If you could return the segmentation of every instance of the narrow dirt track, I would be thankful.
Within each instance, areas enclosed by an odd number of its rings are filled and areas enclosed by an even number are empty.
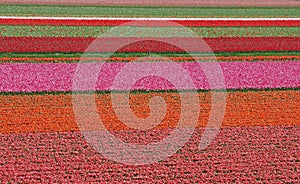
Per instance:
[[[184,0],[186,1],[178,0],[154,0],[150,1],[142,0],[127,0],[129,1],[117,0],[112,1],[110,0],[91,0],[87,1],[79,0],[2,0],[1,3],[25,4],[56,4],[79,5],[110,5],[123,6],[121,5],[128,6],[300,6],[300,1],[294,0],[255,0],[216,0],[201,0],[203,1],[195,0]]]

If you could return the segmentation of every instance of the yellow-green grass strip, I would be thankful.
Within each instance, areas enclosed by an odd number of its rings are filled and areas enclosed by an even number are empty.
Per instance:
[[[178,36],[183,37],[187,30],[187,27],[122,27],[122,29],[113,29],[113,27],[105,26],[24,26],[0,25],[0,36],[3,37],[91,37],[104,36],[104,32],[105,33],[111,30],[112,34],[109,36],[128,37],[174,37]],[[300,37],[300,27],[188,27],[200,37]]]
[[[97,17],[300,17],[299,7],[146,7],[138,6],[140,7],[126,6],[82,6],[60,5],[20,5],[2,4],[0,7],[0,15],[29,16],[64,16]]]

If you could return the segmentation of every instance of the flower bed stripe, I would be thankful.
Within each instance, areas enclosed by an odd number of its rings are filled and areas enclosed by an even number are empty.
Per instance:
[[[96,38],[59,37],[0,37],[0,52],[84,52],[88,47]],[[300,37],[233,37],[229,38],[202,38],[210,47],[213,52],[230,52],[263,51],[300,51]],[[133,43],[134,42],[140,40],[137,38],[98,38],[103,44],[100,49],[99,47],[89,49],[89,52],[114,52],[115,44],[126,43],[129,41],[134,44],[128,45],[117,51],[120,52],[184,52],[181,48],[167,44],[170,43],[187,43],[186,47],[191,49],[185,51],[188,52],[210,52],[205,48],[199,48],[199,42],[193,38],[161,38],[161,42],[154,41],[153,38],[144,38],[148,40],[141,42]]]
[[[1,155],[0,164],[1,180],[5,183],[9,181],[17,181],[27,183],[39,183],[41,180],[48,183],[80,183],[84,180],[86,182],[104,183],[109,182],[141,182],[154,183],[163,181],[180,183],[184,181],[196,183],[230,183],[234,181],[240,183],[250,183],[254,181],[277,183],[277,182],[288,183],[297,183],[299,178],[296,173],[300,168],[299,163],[299,138],[300,126],[288,126],[286,127],[242,127],[222,128],[220,132],[212,143],[207,149],[200,151],[197,147],[202,134],[202,129],[197,129],[189,143],[168,159],[157,163],[140,166],[131,166],[118,163],[108,160],[95,151],[83,138],[80,132],[55,133],[15,134],[0,134],[0,151]],[[138,137],[133,137],[132,132],[123,132],[115,133],[118,138],[122,139],[143,140],[155,139],[157,135],[166,134],[166,130],[152,131],[146,134],[142,134]]]
[[[0,112],[1,120],[0,133],[17,133],[40,132],[60,132],[77,131],[79,130],[75,120],[72,101],[72,96],[69,92],[65,94],[28,94],[20,95],[16,94],[8,95],[0,95]],[[300,126],[300,121],[298,121],[300,114],[299,102],[300,98],[300,90],[274,90],[262,91],[229,91],[227,97],[227,105],[222,127],[253,126]],[[132,110],[138,116],[142,118],[146,118],[150,112],[148,105],[151,97],[159,95],[166,101],[167,107],[167,112],[165,117],[161,124],[153,129],[163,129],[175,127],[180,117],[180,98],[178,93],[170,92],[150,92],[146,93],[131,93],[130,100]],[[102,112],[100,116],[107,129],[112,130],[129,130],[129,128],[118,119],[112,106],[110,94],[100,94],[96,93],[95,98],[98,112]],[[199,92],[200,106],[200,115],[197,126],[202,128],[206,125],[211,109],[211,92]],[[83,99],[93,94],[81,94]],[[90,107],[91,104],[84,102],[83,106]],[[123,98],[121,92],[118,97]]]
[[[184,57],[180,56],[174,57],[165,57],[157,59],[158,58],[152,57],[145,57],[141,58],[137,57],[113,57],[109,58],[87,57],[82,57],[84,58],[76,57],[69,57],[61,58],[47,57],[43,58],[33,57],[21,57],[17,58],[5,57],[0,58],[0,63],[4,63],[8,62],[13,63],[53,63],[57,62],[62,63],[85,61],[86,62],[91,61],[95,62],[96,61],[101,62],[101,61],[124,62],[134,62],[135,60],[144,61],[148,61],[148,62],[160,60],[158,61],[170,61],[170,60],[178,62],[185,62],[197,60],[198,61],[207,61],[211,60],[216,61],[214,60],[221,61],[235,61],[239,62],[250,61],[281,61],[300,60],[300,56],[296,56],[292,55],[290,56],[227,56],[205,57]]]
[[[77,63],[2,63],[0,66],[0,92],[30,92],[53,91],[72,91],[72,85],[77,65]],[[224,75],[226,89],[245,89],[284,88],[295,88],[300,87],[300,61],[284,61],[268,62],[259,61],[255,62],[219,62],[219,63]],[[88,91],[93,90],[102,91],[111,90],[112,85],[115,77],[118,73],[126,64],[125,62],[109,62],[104,65],[96,83],[95,88],[82,87],[81,89],[74,89],[77,90]],[[193,80],[197,89],[202,89],[207,90],[212,89],[209,84],[199,64],[195,62],[179,62],[178,64],[188,72]],[[161,78],[150,77],[139,81],[133,86],[132,90],[137,90],[141,89],[146,90],[175,90],[174,86],[169,83],[165,80]],[[183,87],[177,90],[190,90]],[[131,90],[126,88],[125,88],[120,90]]]
[[[0,25],[53,25],[57,26],[61,25],[68,26],[117,26],[134,21],[138,21],[133,25],[140,26],[171,26],[164,21],[169,21],[180,24],[183,26],[194,27],[204,26],[207,27],[211,26],[215,27],[234,26],[247,26],[245,27],[256,26],[300,26],[300,18],[116,18],[98,17],[100,18],[92,17],[29,17],[18,17],[0,16]]]

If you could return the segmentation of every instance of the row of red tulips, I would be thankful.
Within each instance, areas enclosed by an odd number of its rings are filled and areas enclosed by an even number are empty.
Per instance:
[[[116,20],[106,19],[94,19],[96,20],[82,19],[76,20],[67,18],[58,20],[52,18],[42,19],[34,18],[27,17],[29,18],[16,18],[10,17],[12,18],[0,18],[0,25],[52,25],[59,26],[57,25],[72,26],[117,26],[128,23],[132,26],[176,26],[176,24],[169,24],[171,25],[166,24],[166,21],[156,20],[140,20],[133,22],[135,20],[128,20],[124,19],[122,20],[114,19]],[[192,27],[206,26],[217,27],[223,27],[244,26],[248,26],[246,27],[255,26],[263,27],[276,26],[300,26],[300,20],[171,20],[171,22],[176,23],[183,26]]]
[[[95,38],[86,38],[64,37],[0,37],[0,52],[86,52],[84,51],[93,52],[185,52],[231,52],[266,51],[300,51],[300,37],[250,37],[210,38],[176,38],[120,38],[113,37]],[[96,40],[97,40],[97,44],[90,45]],[[119,48],[121,45],[126,45],[123,47]],[[178,42],[178,46],[174,45]]]
[[[245,127],[223,128],[211,145],[208,149],[200,151],[197,146],[202,133],[202,129],[197,129],[192,138],[185,147],[179,150],[172,156],[164,161],[150,165],[136,166],[130,166],[108,160],[95,151],[82,137],[80,132],[35,134],[23,134],[19,135],[13,134],[0,135],[0,141],[1,145],[0,150],[0,182],[42,183],[87,182],[124,182],[128,181],[135,182],[159,182],[164,181],[168,182],[217,183],[230,183],[234,182],[243,183],[250,183],[254,181],[260,182],[281,183],[297,183],[298,179],[297,172],[300,168],[298,163],[297,146],[299,127]],[[130,133],[120,132],[118,137],[122,137],[128,141],[133,139]],[[149,132],[146,135],[151,138],[157,134]],[[160,130],[162,134],[167,130]]]

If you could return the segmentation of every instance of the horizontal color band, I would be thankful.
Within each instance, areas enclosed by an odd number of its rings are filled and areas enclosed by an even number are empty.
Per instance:
[[[281,61],[300,60],[300,54],[299,56],[295,55],[290,55],[282,56],[274,55],[262,56],[256,55],[258,56],[254,56],[248,55],[250,56],[227,56],[205,57],[187,57],[183,56],[171,57],[162,58],[150,57],[145,57],[141,58],[135,57],[113,57],[109,58],[87,57],[82,58],[78,57],[61,57],[57,58],[53,57],[14,57],[16,58],[10,57],[6,57],[0,58],[0,63],[8,62],[25,63],[47,63],[62,62],[60,63],[68,62],[72,63],[73,62],[75,63],[81,61],[94,61],[92,62],[98,61],[105,62],[103,61],[125,62],[129,62],[134,61],[138,59],[141,61],[170,61],[170,60],[179,62],[196,61],[194,60],[201,61],[206,61],[211,60],[216,61],[214,60],[221,61],[235,61],[239,62],[250,61]]]
[[[14,134],[8,135],[0,134],[0,141],[1,145],[0,149],[1,157],[0,164],[1,180],[5,182],[17,179],[27,183],[46,181],[44,182],[65,183],[71,182],[78,183],[85,181],[98,183],[131,181],[153,183],[164,181],[169,182],[180,182],[184,181],[196,183],[205,183],[209,182],[224,183],[238,182],[238,183],[258,181],[275,183],[279,181],[286,182],[297,183],[298,179],[297,170],[299,170],[299,126],[292,127],[288,126],[286,127],[241,127],[223,128],[208,148],[200,151],[197,147],[202,134],[202,130],[196,130],[189,143],[172,156],[161,162],[157,163],[140,166],[130,166],[123,164],[114,162],[107,159],[93,149],[86,141],[79,132],[57,133]],[[126,131],[122,132],[114,133],[117,139],[126,140],[130,142],[155,140],[163,135],[167,136],[169,131],[163,130],[158,131],[151,131],[147,133],[138,134]]]
[[[245,89],[252,88],[256,89],[273,88],[296,88],[300,87],[300,61],[272,61],[268,62],[258,61],[256,62],[200,62],[202,63],[194,62],[136,62],[132,63],[118,62],[107,62],[102,66],[102,63],[20,63],[1,63],[0,68],[0,92],[10,92],[61,91],[70,91],[75,90],[86,91],[95,90],[99,91],[120,90],[136,90],[140,89],[151,90],[178,90],[201,89],[207,90],[212,89],[224,89],[225,86],[228,89]],[[175,87],[173,83],[167,82],[170,79],[153,77],[149,73],[152,67],[179,67],[190,76],[196,88],[183,85]],[[115,78],[118,74],[125,67],[144,67],[146,78],[137,79],[136,83],[132,87],[112,88]],[[75,88],[72,87],[75,77],[76,71],[88,66],[93,67],[103,66],[100,72],[92,74],[96,80],[95,85],[82,85]],[[215,73],[217,77],[224,76],[224,84],[216,86],[212,83],[220,81],[206,78],[207,74],[202,71],[209,67],[213,67],[213,71],[222,73]],[[127,83],[131,78],[126,79],[123,78]],[[182,79],[183,83],[187,82],[187,79]],[[127,77],[134,77],[134,74]],[[94,81],[89,78],[89,82]],[[85,71],[90,73],[90,70]],[[179,74],[184,75],[184,72]]]
[[[133,37],[127,38],[106,37],[98,38],[56,37],[0,37],[0,52],[224,52],[269,51],[300,51],[300,37],[244,37],[214,38],[190,38],[192,37],[182,38],[175,37],[169,38],[137,38]],[[119,48],[121,44],[125,46],[120,48]],[[94,46],[90,44],[95,43]]]
[[[179,25],[191,27],[206,26],[222,27],[223,26],[248,26],[246,27],[255,26],[300,26],[300,18],[125,18],[87,17],[20,17],[0,16],[0,24],[5,25],[54,25],[83,26],[118,26],[127,23],[131,22],[130,25],[133,26],[176,26],[176,24],[165,23],[168,21],[179,24]]]
[[[192,0],[187,0],[183,1],[179,0],[154,0],[150,1],[142,0],[126,0],[128,1],[116,0],[112,1],[108,0],[91,0],[87,1],[79,0],[46,0],[48,1],[42,0],[2,0],[1,3],[22,4],[60,4],[65,5],[63,4],[70,5],[100,5],[131,6],[300,6],[300,3],[296,0],[284,0],[286,1],[278,0],[267,1],[261,0],[250,0],[252,1],[247,0],[231,1],[207,0],[198,1]]]
[[[74,116],[74,112],[71,94],[42,94],[40,95],[0,95],[0,112],[1,120],[0,133],[16,133],[39,132],[60,132],[77,131],[79,130]],[[276,90],[272,91],[267,91],[227,92],[226,109],[222,127],[253,126],[279,126],[300,125],[299,119],[300,115],[299,100],[300,102],[300,91],[296,90]],[[148,93],[138,93],[130,95],[131,110],[138,116],[145,119],[149,114],[150,110],[148,105],[151,98],[158,95],[162,97],[165,101],[167,106],[167,110],[165,118],[155,129],[163,129],[175,127],[178,122],[180,115],[180,95],[173,92],[152,92]],[[127,126],[119,120],[112,106],[110,94],[95,94],[95,100],[97,104],[97,109],[104,124],[109,130],[128,130]],[[211,110],[211,93],[207,92],[199,92],[200,105],[200,115],[197,126],[202,127],[206,126]],[[82,100],[86,97],[93,97],[92,94],[82,94]],[[83,107],[89,107],[93,104],[83,102]],[[123,98],[122,92],[115,97]]]

